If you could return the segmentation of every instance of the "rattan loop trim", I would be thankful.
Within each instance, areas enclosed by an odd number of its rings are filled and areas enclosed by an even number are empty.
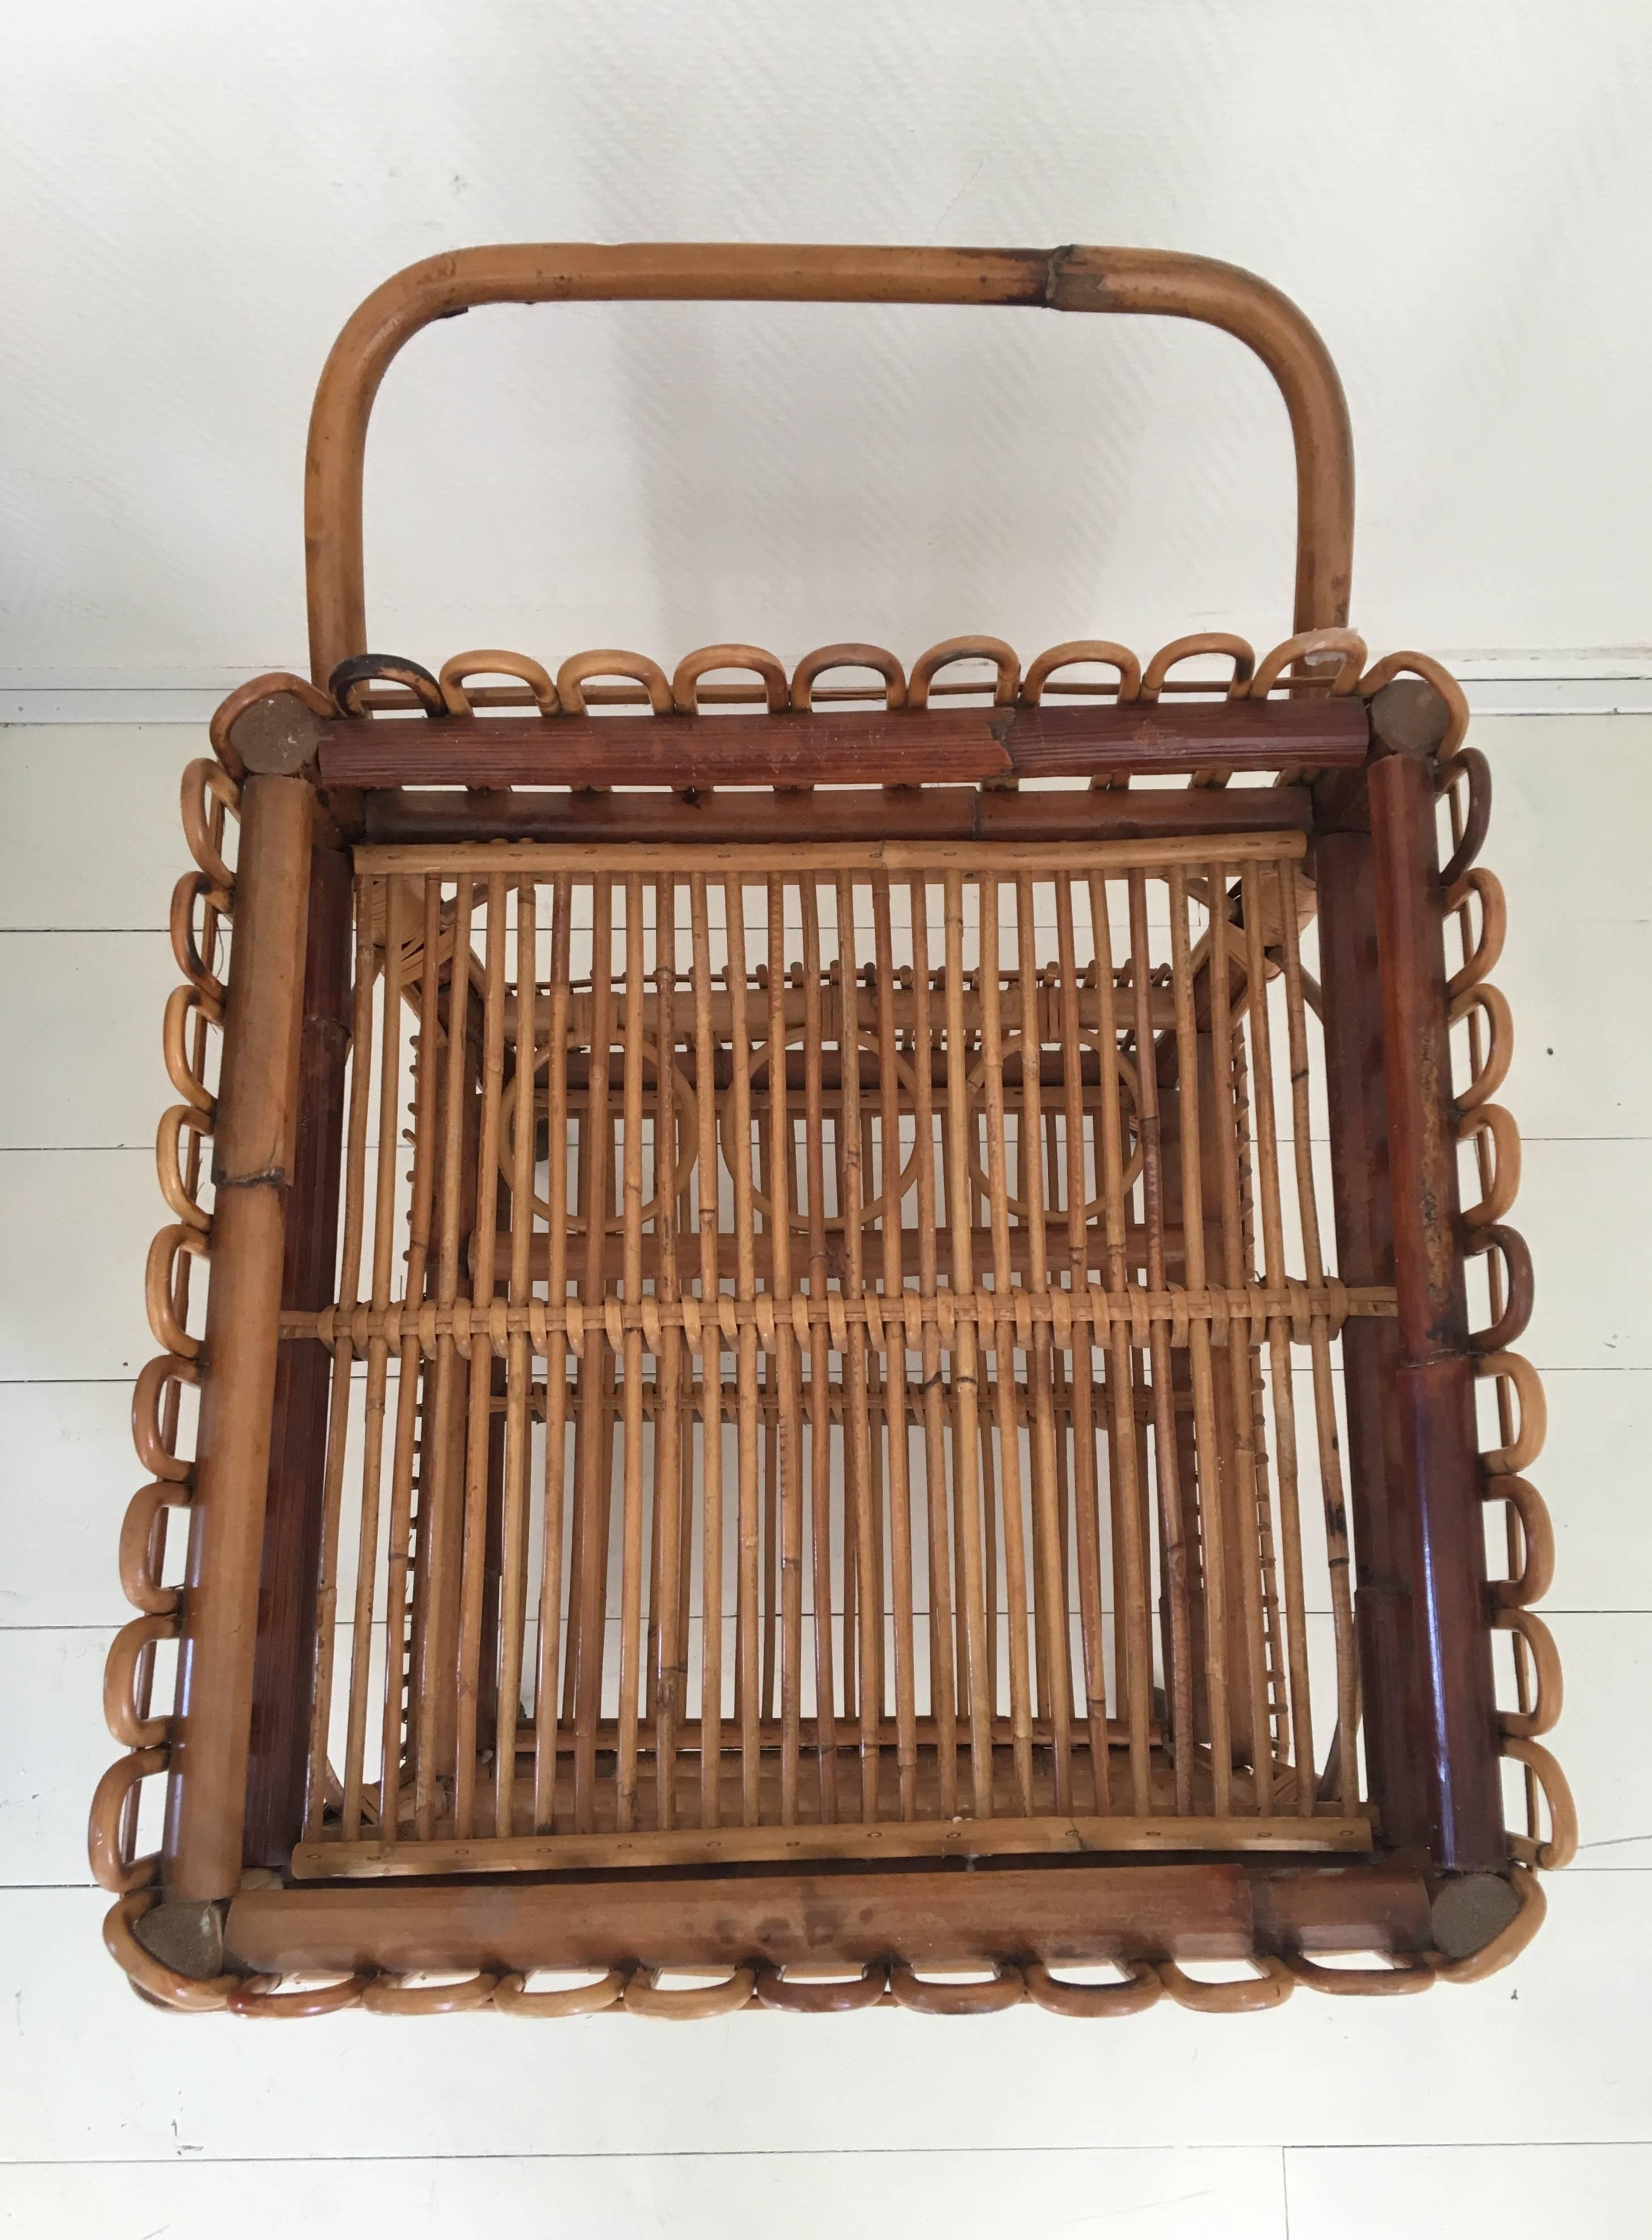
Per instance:
[[[1535,1701],[1526,1710],[1503,1710],[1499,1716],[1504,1735],[1529,1740],[1549,1732],[1558,1721],[1563,1706],[1563,1681],[1558,1650],[1551,1631],[1534,1610],[1511,1603],[1498,1610],[1493,1619],[1494,1629],[1515,1633],[1526,1643],[1535,1672]]]
[[[210,1217],[186,1189],[180,1155],[180,1134],[186,1130],[199,1140],[210,1137],[211,1128],[206,1115],[194,1106],[180,1103],[165,1110],[157,1127],[156,1150],[158,1184],[164,1201],[181,1223],[205,1233],[210,1228]]]
[[[1523,1471],[1540,1455],[1546,1438],[1547,1421],[1546,1401],[1539,1375],[1528,1359],[1517,1353],[1507,1351],[1475,1357],[1475,1370],[1478,1377],[1504,1379],[1512,1386],[1520,1403],[1518,1433],[1509,1443],[1488,1450],[1482,1457],[1482,1468],[1488,1476],[1495,1477]]]
[[[557,694],[564,715],[583,717],[589,712],[583,686],[596,677],[624,677],[643,684],[647,693],[649,705],[655,716],[667,716],[675,712],[671,688],[662,668],[646,656],[618,649],[596,649],[570,657],[559,666],[556,677]]]
[[[175,1263],[180,1251],[206,1259],[210,1249],[207,1237],[200,1228],[181,1223],[162,1229],[151,1242],[145,1268],[145,1301],[149,1323],[157,1343],[170,1354],[190,1359],[199,1358],[202,1341],[183,1330],[174,1310]]]
[[[888,1969],[883,1963],[867,1963],[857,1975],[833,1980],[796,1981],[789,1979],[785,1968],[766,1963],[758,1970],[756,1984],[756,1997],[763,2006],[776,2011],[803,2014],[847,2013],[875,2005],[883,1997],[888,1983]]]
[[[121,1834],[123,1810],[130,1792],[149,1776],[167,1771],[170,1754],[163,1745],[140,1749],[117,1761],[103,1776],[95,1790],[89,1817],[88,1856],[94,1879],[105,1890],[123,1894],[145,1889],[158,1877],[159,1855],[149,1854],[133,1860],[123,1854]]]
[[[1121,2018],[1147,2010],[1162,1998],[1164,1988],[1158,1968],[1146,1960],[1126,1962],[1123,1980],[1113,1983],[1080,1984],[1055,1977],[1042,1962],[1032,1961],[1023,1963],[1023,1973],[1028,1999],[1046,2011],[1076,2019]]]
[[[1449,1023],[1455,1027],[1477,1009],[1484,1015],[1489,1044],[1469,1085],[1455,1095],[1459,1112],[1466,1112],[1484,1104],[1505,1080],[1512,1057],[1513,1028],[1510,1010],[1502,991],[1488,982],[1481,981],[1467,988],[1450,1003]]]
[[[916,1967],[940,1969],[943,1963],[928,1961],[915,1963],[896,1960],[890,1969],[889,1990],[896,2003],[909,2010],[931,2016],[962,2016],[996,2013],[1020,2003],[1026,1997],[1022,1970],[1015,1962],[996,1957],[947,1963],[959,1967],[990,1969],[992,1977],[987,1982],[937,1980],[916,1975]]]
[[[157,1526],[164,1509],[187,1507],[190,1495],[180,1483],[157,1480],[139,1489],[130,1498],[123,1522],[119,1547],[119,1573],[124,1597],[138,1610],[152,1616],[164,1616],[176,1610],[179,1603],[179,1590],[162,1583],[157,1576]]]
[[[1487,977],[1502,957],[1507,934],[1507,905],[1502,883],[1489,870],[1477,866],[1465,872],[1445,897],[1444,909],[1447,915],[1466,911],[1470,894],[1478,896],[1482,912],[1479,936],[1462,966],[1447,982],[1447,997],[1455,1005],[1458,998]]]
[[[1160,1962],[1159,1970],[1166,1992],[1180,2004],[1200,2013],[1252,2013],[1279,2006],[1289,1997],[1296,1979],[1284,1962],[1272,1955],[1252,1955],[1249,1963],[1256,1972],[1252,1978],[1209,1982],[1189,1977],[1173,1959]]]
[[[500,649],[476,649],[456,655],[443,663],[437,679],[444,705],[450,714],[461,717],[472,713],[471,703],[463,686],[470,677],[480,675],[509,675],[527,685],[542,717],[551,717],[562,713],[556,686],[545,669],[531,657]]]
[[[774,655],[761,648],[748,644],[722,643],[703,647],[683,657],[674,671],[671,684],[672,703],[678,715],[696,716],[699,710],[697,679],[710,671],[727,669],[747,670],[756,675],[763,684],[767,710],[773,715],[785,710],[790,703],[790,687],[785,670]]]
[[[1013,648],[1002,639],[983,636],[965,636],[945,640],[929,648],[914,663],[908,680],[907,694],[909,706],[919,710],[928,706],[931,685],[939,670],[954,663],[969,659],[986,659],[994,663],[996,674],[993,703],[1006,707],[1015,704],[1020,677],[1020,661]]]
[[[1470,1239],[1465,1249],[1471,1252],[1478,1248],[1473,1241],[1475,1232],[1495,1227],[1510,1210],[1518,1195],[1522,1175],[1522,1144],[1518,1129],[1510,1112],[1500,1105],[1486,1102],[1462,1114],[1458,1128],[1458,1141],[1465,1143],[1480,1135],[1489,1138],[1495,1152],[1491,1173],[1482,1198],[1462,1213],[1462,1225]]]
[[[1142,682],[1142,665],[1134,652],[1121,644],[1105,640],[1067,641],[1048,649],[1033,662],[1022,681],[1019,696],[1023,705],[1041,705],[1047,681],[1060,670],[1069,665],[1093,663],[1112,666],[1117,676],[1116,700],[1122,705],[1136,699]]]
[[[1575,1856],[1578,1837],[1575,1806],[1569,1783],[1555,1758],[1540,1741],[1505,1732],[1502,1755],[1521,1763],[1535,1775],[1549,1814],[1550,1831],[1548,1839],[1541,1839],[1533,1832],[1524,1837],[1510,1835],[1510,1850],[1520,1864],[1553,1871],[1568,1864]]]
[[[203,757],[191,761],[184,770],[181,789],[181,808],[185,842],[195,862],[210,886],[229,898],[233,896],[236,877],[211,830],[210,801],[216,800],[227,814],[239,819],[241,799],[238,787],[218,762]]]
[[[316,2018],[353,2008],[362,2003],[363,1994],[375,1979],[371,1970],[346,1975],[333,1983],[305,1984],[290,1989],[281,1988],[284,1979],[277,1976],[257,1975],[236,1981],[224,2003],[229,2011],[244,2019],[288,2020]]]
[[[631,2012],[658,2019],[689,2020],[713,2018],[738,2010],[752,2002],[756,1972],[752,1964],[734,1968],[723,1982],[671,1990],[662,1988],[657,1978],[669,1969],[651,1966],[639,1967],[628,1981],[623,1994],[624,2005]]]
[[[1297,1983],[1327,1995],[1404,1996],[1428,1990],[1436,1980],[1436,1968],[1430,1956],[1414,1956],[1387,1968],[1327,1966],[1302,1953],[1283,1955],[1283,1964]]]
[[[842,643],[816,649],[801,658],[792,674],[789,692],[790,707],[800,712],[811,711],[813,686],[821,676],[836,668],[871,668],[885,680],[885,706],[893,711],[907,705],[907,686],[904,670],[896,656],[886,649],[866,643]]]
[[[140,1663],[161,1643],[177,1641],[179,1628],[175,1616],[168,1613],[146,1613],[128,1622],[116,1635],[106,1657],[103,1701],[105,1721],[114,1739],[134,1750],[154,1749],[168,1740],[170,1722],[163,1716],[143,1716],[138,1706]]]
[[[1553,1583],[1555,1556],[1554,1531],[1548,1508],[1541,1495],[1523,1477],[1506,1475],[1492,1477],[1482,1489],[1486,1498],[1507,1501],[1519,1519],[1522,1560],[1519,1574],[1492,1584],[1495,1598],[1506,1610],[1523,1609],[1544,1598]]]
[[[197,1383],[198,1377],[194,1360],[167,1353],[151,1359],[140,1372],[136,1383],[132,1404],[133,1442],[141,1463],[157,1478],[182,1485],[189,1483],[194,1469],[193,1460],[175,1454],[163,1442],[160,1417],[163,1396],[167,1383]]]
[[[498,1978],[494,1973],[481,1971],[456,1983],[412,1983],[398,1974],[381,1973],[362,1991],[361,2003],[365,2011],[379,2015],[413,2016],[463,2014],[478,2010],[490,2003]]]
[[[163,1025],[163,1054],[168,1075],[182,1098],[210,1117],[216,1111],[216,1098],[197,1076],[186,1053],[185,1033],[190,1013],[197,1014],[213,1026],[223,1027],[223,1007],[197,986],[186,984],[173,990],[166,1003]]]
[[[1151,658],[1142,678],[1138,697],[1149,703],[1158,700],[1172,670],[1184,660],[1205,654],[1228,657],[1232,662],[1232,671],[1225,687],[1213,683],[1208,690],[1221,692],[1230,701],[1247,697],[1256,665],[1254,649],[1244,639],[1226,632],[1196,632],[1179,637],[1158,650]]]
[[[626,1970],[611,1969],[593,1982],[553,1991],[532,1992],[526,1990],[527,1977],[520,1973],[502,1974],[493,1993],[493,2007],[501,2013],[528,2019],[555,2019],[576,2017],[607,2010],[623,2000],[628,1977]]]
[[[1365,641],[1355,631],[1345,629],[1326,629],[1302,632],[1273,649],[1258,666],[1249,683],[1248,697],[1262,700],[1275,689],[1289,669],[1296,666],[1309,670],[1329,667],[1331,657],[1341,657],[1329,686],[1332,697],[1352,695],[1359,683],[1361,666],[1368,653]]]
[[[206,903],[209,923],[229,917],[233,899],[228,890],[214,883],[207,872],[199,870],[183,873],[175,886],[169,914],[169,929],[175,960],[189,983],[216,1004],[223,1003],[226,984],[203,958],[195,930],[195,911],[197,902]]]

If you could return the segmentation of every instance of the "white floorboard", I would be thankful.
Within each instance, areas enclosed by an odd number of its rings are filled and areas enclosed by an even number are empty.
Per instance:
[[[1333,2151],[1289,2150],[1286,2157],[1289,2240],[1390,2240],[1399,2233],[1458,2235],[1468,2240],[1495,2235],[1496,2240],[1550,2240],[1559,2233],[1587,2234],[1589,2240],[1642,2240],[1652,2225],[1652,2145],[1636,2143],[1609,2146],[1573,2144],[1429,2147],[1392,2146]]]
[[[1168,2149],[1023,2151],[883,2151],[869,2157],[848,2145],[829,2152],[581,2156],[262,2163],[37,2166],[10,2172],[10,2201],[0,2212],[0,2233],[51,2233],[56,2240],[138,2240],[150,2231],[170,2240],[286,2240],[290,2234],[371,2230],[394,2201],[396,2240],[495,2240],[500,2233],[554,2231],[561,2239],[722,2240],[784,2231],[795,2240],[901,2240],[938,2225],[957,2240],[1003,2240],[1004,2235],[1085,2235],[1087,2240],[1208,2240],[1218,2218],[1222,2240],[1286,2240],[1282,2162],[1274,2149]]]

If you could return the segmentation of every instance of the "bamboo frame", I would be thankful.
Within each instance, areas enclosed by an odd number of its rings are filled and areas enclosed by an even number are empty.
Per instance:
[[[1129,2013],[1158,1997],[1241,2012],[1309,1989],[1408,1991],[1504,1965],[1542,1917],[1532,1867],[1563,1863],[1576,1839],[1566,1784],[1543,1742],[1561,1702],[1554,1643],[1531,1609],[1553,1570],[1547,1510],[1522,1473],[1542,1442],[1541,1391],[1513,1345],[1531,1305],[1530,1261],[1508,1223],[1519,1137],[1493,1097],[1509,1063],[1509,1009],[1489,983],[1505,913],[1478,854],[1489,790],[1455,684],[1424,656],[1365,658],[1344,623],[1351,493],[1341,391],[1311,329],[1249,275],[1149,253],[670,250],[473,251],[400,275],[345,330],[317,394],[310,489],[316,681],[256,679],[214,719],[217,763],[190,767],[164,1055],[179,1096],[157,1143],[169,1210],[146,1282],[161,1356],[140,1377],[134,1430],[150,1472],[123,1531],[122,1576],[140,1613],[111,1650],[105,1708],[127,1750],[93,1801],[93,1870],[117,1896],[105,1938],[145,1995],[190,2010],[709,2013],[749,2006]],[[626,294],[1155,310],[1222,324],[1262,352],[1291,409],[1299,476],[1297,634],[1260,658],[1236,638],[1178,639],[1145,662],[1108,641],[1063,643],[1026,666],[997,639],[946,640],[909,666],[871,645],[822,647],[791,670],[756,645],[708,646],[667,667],[609,649],[547,664],[492,648],[427,670],[366,655],[359,570],[361,446],[376,382],[416,327],[466,303]],[[510,1933],[465,1943],[463,1884],[492,1875]],[[1481,1501],[1506,1502],[1509,1575],[1487,1590]],[[162,1853],[135,1856],[143,1784],[167,1777]],[[1184,1974],[1179,1954],[1251,1957],[1255,1977],[1217,1987]],[[548,1932],[538,1890],[579,1890],[583,1944]],[[781,1929],[821,1886],[843,1900],[827,1940]],[[1321,1081],[1329,1106],[1333,1252],[1312,1142]],[[190,1548],[182,1588],[163,1583],[167,1518],[184,1510]],[[1494,1687],[1488,1612],[1511,1637],[1515,1702]],[[1526,1828],[1504,1831],[1500,1760],[1520,1767]],[[1484,1251],[1489,1319],[1470,1331],[1465,1271]],[[985,1982],[937,1979],[936,1955],[989,1956]],[[1500,1443],[1478,1453],[1475,1384],[1490,1383]],[[171,1709],[151,1703],[156,1653],[178,1642]],[[595,1982],[536,1991],[533,1969],[596,1966]],[[203,1333],[189,1328],[193,1260],[210,1269]],[[1350,1946],[1392,1955],[1382,1972],[1324,1967]],[[1054,1970],[1105,1957],[1122,1979],[1084,1985]],[[723,1976],[690,1994],[660,1981],[674,1962]],[[875,696],[817,677],[853,664],[878,672]],[[194,1459],[181,1451],[189,1386],[202,1393]],[[282,1885],[236,1895],[254,1864]]]

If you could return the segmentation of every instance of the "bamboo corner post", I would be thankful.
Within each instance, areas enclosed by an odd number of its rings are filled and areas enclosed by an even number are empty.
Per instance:
[[[270,1457],[287,1210],[296,1141],[313,795],[302,778],[249,776],[242,790],[242,856],[237,872],[235,963],[225,1010],[224,1053],[214,1118],[212,1275],[202,1350],[204,1368],[185,1586],[165,1849],[170,1894],[189,1900],[225,1899],[240,1883],[266,1490]]]
[[[1388,685],[1372,703],[1374,757],[1369,774],[1372,871],[1382,995],[1383,1085],[1389,1143],[1397,1313],[1393,1398],[1409,1497],[1402,1525],[1408,1536],[1419,1744],[1433,1857],[1442,1869],[1486,1870],[1506,1857],[1501,1792],[1501,1749],[1491,1657],[1473,1357],[1469,1345],[1458,1177],[1458,1109],[1453,1091],[1434,763],[1449,715],[1442,697],[1424,680],[1402,680]]]
[[[1515,1345],[1533,1298],[1530,1257],[1510,1223],[1519,1134],[1493,1097],[1509,1062],[1509,1006],[1489,984],[1507,912],[1479,855],[1490,790],[1459,686],[1422,653],[1375,662],[1348,623],[1353,471],[1342,392],[1318,336],[1277,291],[1229,266],[1153,252],[549,245],[456,252],[387,281],[341,333],[316,392],[306,474],[312,679],[267,674],[230,696],[186,781],[164,1057],[178,1095],[157,1137],[163,1228],[145,1283],[159,1354],[138,1377],[121,1582],[137,1612],[109,1653],[104,1713],[124,1752],[97,1787],[89,1834],[110,1953],[151,2003],[246,2018],[495,2010],[516,2018],[862,2010],[1120,2018],[1167,1998],[1201,2013],[1266,2013],[1296,1992],[1403,1996],[1492,1973],[1530,1942],[1576,1821],[1546,1736],[1561,1710],[1560,1663],[1540,1617],[1554,1537],[1528,1468],[1542,1443],[1542,1388]],[[985,305],[1194,317],[1244,341],[1276,378],[1292,426],[1298,500],[1294,632],[1269,650],[1203,630],[1142,657],[1111,639],[1066,640],[1032,657],[977,633],[903,657],[875,643],[700,646],[670,664],[611,646],[553,660],[483,646],[432,667],[368,648],[360,515],[367,416],[395,352],[428,321],[483,303],[623,299]],[[161,1850],[139,1855],[149,1783],[166,1783]],[[1482,1519],[1504,1514],[1508,1575],[1488,1577]],[[1498,1443],[1481,1451],[1475,1391],[1491,1382]],[[1316,1143],[1319,1091],[1329,1113],[1329,1219]],[[1482,1256],[1489,1321],[1470,1328],[1469,1270]],[[171,1703],[155,1703],[158,1653],[177,1643]],[[209,1275],[203,1336],[189,1329],[196,1266]],[[1504,1826],[1506,1764],[1527,1791]]]

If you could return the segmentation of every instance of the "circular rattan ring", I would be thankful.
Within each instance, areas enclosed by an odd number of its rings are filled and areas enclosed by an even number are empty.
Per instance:
[[[763,2006],[776,2011],[815,2015],[856,2011],[875,2005],[883,1997],[888,1983],[888,1968],[883,1963],[868,1963],[856,1976],[811,1980],[790,1980],[784,1967],[765,1963],[757,1972],[756,1993]]]
[[[346,1975],[336,1981],[320,1984],[305,1984],[291,1990],[280,1989],[284,1978],[273,1975],[256,1975],[236,1981],[226,2001],[229,2011],[246,2019],[311,2019],[342,2011],[356,2006],[374,1978],[371,1970]]]
[[[1121,1194],[1127,1196],[1141,1175],[1144,1160],[1144,1147],[1140,1129],[1121,1128],[1136,1146],[1123,1167]],[[966,1093],[972,1119],[977,1111],[984,1113],[987,1062],[983,1056],[966,1077]],[[1115,1052],[1116,1075],[1129,1093],[1131,1110],[1139,1112],[1139,1078],[1129,1061]],[[969,1175],[989,1205],[994,1201],[988,1177],[976,1155],[976,1135],[972,1128],[968,1155]],[[1001,1037],[1000,1063],[1022,1054],[1023,1038],[1019,1033]],[[1082,1207],[1086,1222],[1103,1213],[1109,1199],[1105,1190]],[[1026,1201],[1006,1194],[1004,1204],[1024,1222],[1030,1210]],[[1080,1027],[1077,1038],[1101,1051],[1103,1041],[1098,1030]],[[1049,1224],[1058,1225],[1066,1218],[1066,1210],[1044,1208]],[[1088,1086],[1081,1083],[1081,1100],[1089,1095]],[[1095,1093],[1099,1103],[1102,1087],[1098,1079]]]
[[[1271,1955],[1251,1955],[1249,1964],[1256,1971],[1253,1977],[1214,1982],[1191,1978],[1174,1961],[1165,1960],[1157,1963],[1166,1992],[1180,2004],[1200,2013],[1254,2013],[1279,2006],[1289,1997],[1296,1981],[1284,1962]]]
[[[625,2007],[633,2013],[659,2019],[688,2020],[713,2018],[736,2011],[750,2003],[755,1986],[756,1970],[747,1963],[733,1969],[724,1981],[671,1991],[660,1987],[657,1977],[669,1970],[663,1967],[640,1966],[627,1983],[623,1995]]]
[[[732,1177],[736,1170],[735,1157],[738,1133],[735,1105],[735,1090],[732,1085],[723,1097],[718,1113],[718,1136],[723,1158]],[[913,1153],[896,1179],[895,1203],[898,1207],[916,1183],[921,1154],[915,1142]],[[768,1072],[769,1046],[766,1041],[750,1050],[747,1082],[755,1087],[758,1076]],[[888,1187],[875,1198],[862,1205],[861,1225],[864,1228],[886,1214]],[[916,1081],[909,1065],[897,1054],[894,1061],[896,1077],[916,1100]],[[809,1217],[788,1208],[788,1226],[791,1231],[806,1235],[812,1226]],[[772,1197],[753,1186],[751,1198],[754,1207],[772,1219]],[[822,1217],[821,1225],[827,1233],[842,1232],[847,1226],[846,1212]],[[869,1031],[857,1034],[858,1045],[881,1056],[881,1043]],[[787,1031],[785,1048],[805,1045],[805,1030],[800,1027]],[[751,1098],[751,1117],[755,1124],[765,1117],[762,1103],[754,1093]]]
[[[698,1161],[698,1103],[692,1083],[680,1069],[673,1068],[673,1100],[677,1110],[679,1153],[672,1189],[673,1199],[679,1198]],[[507,1186],[513,1182],[519,1071],[502,1092],[499,1114],[499,1170]],[[588,1217],[570,1208],[563,1214],[564,1227],[571,1233],[585,1234]],[[534,1212],[550,1225],[553,1221],[552,1209],[548,1199],[531,1193]],[[642,1052],[658,1074],[658,1044],[652,1037],[641,1038]],[[662,1202],[657,1193],[642,1206],[638,1218],[644,1223],[656,1216]],[[605,1220],[604,1234],[622,1235],[625,1224],[623,1214]],[[533,1071],[535,1082],[548,1065],[549,1050],[537,1052]],[[617,1115],[617,1101],[610,1096],[610,1115]],[[535,1124],[540,1114],[537,1093],[535,1098]],[[580,1039],[570,1034],[570,1043]]]
[[[1021,1966],[1007,1959],[984,1958],[956,1963],[919,1962],[916,1966],[953,1966],[991,1970],[988,1982],[928,1980],[915,1974],[915,1963],[897,1960],[890,1969],[889,1990],[897,2004],[912,2011],[935,2016],[959,2016],[996,2013],[1020,2003],[1026,1995]]]
[[[1122,1980],[1113,1983],[1082,1984],[1056,1977],[1041,1961],[1024,1963],[1023,1972],[1027,1997],[1044,2010],[1071,2018],[1120,2018],[1146,2010],[1162,1998],[1163,1988],[1158,1970],[1150,1962],[1137,1960],[1119,1963],[1126,1970]]]
[[[526,1989],[528,1977],[521,1972],[502,1974],[494,1991],[493,2003],[496,2011],[518,2017],[535,2019],[573,2018],[607,2010],[622,2001],[627,1980],[626,1970],[610,1970],[591,1982],[552,1991],[531,1992]]]
[[[451,1983],[411,1983],[397,1974],[383,1973],[375,1977],[362,1992],[361,2003],[365,2010],[375,2014],[408,2017],[467,2013],[489,2006],[499,1978],[493,1973],[481,1971]]]

